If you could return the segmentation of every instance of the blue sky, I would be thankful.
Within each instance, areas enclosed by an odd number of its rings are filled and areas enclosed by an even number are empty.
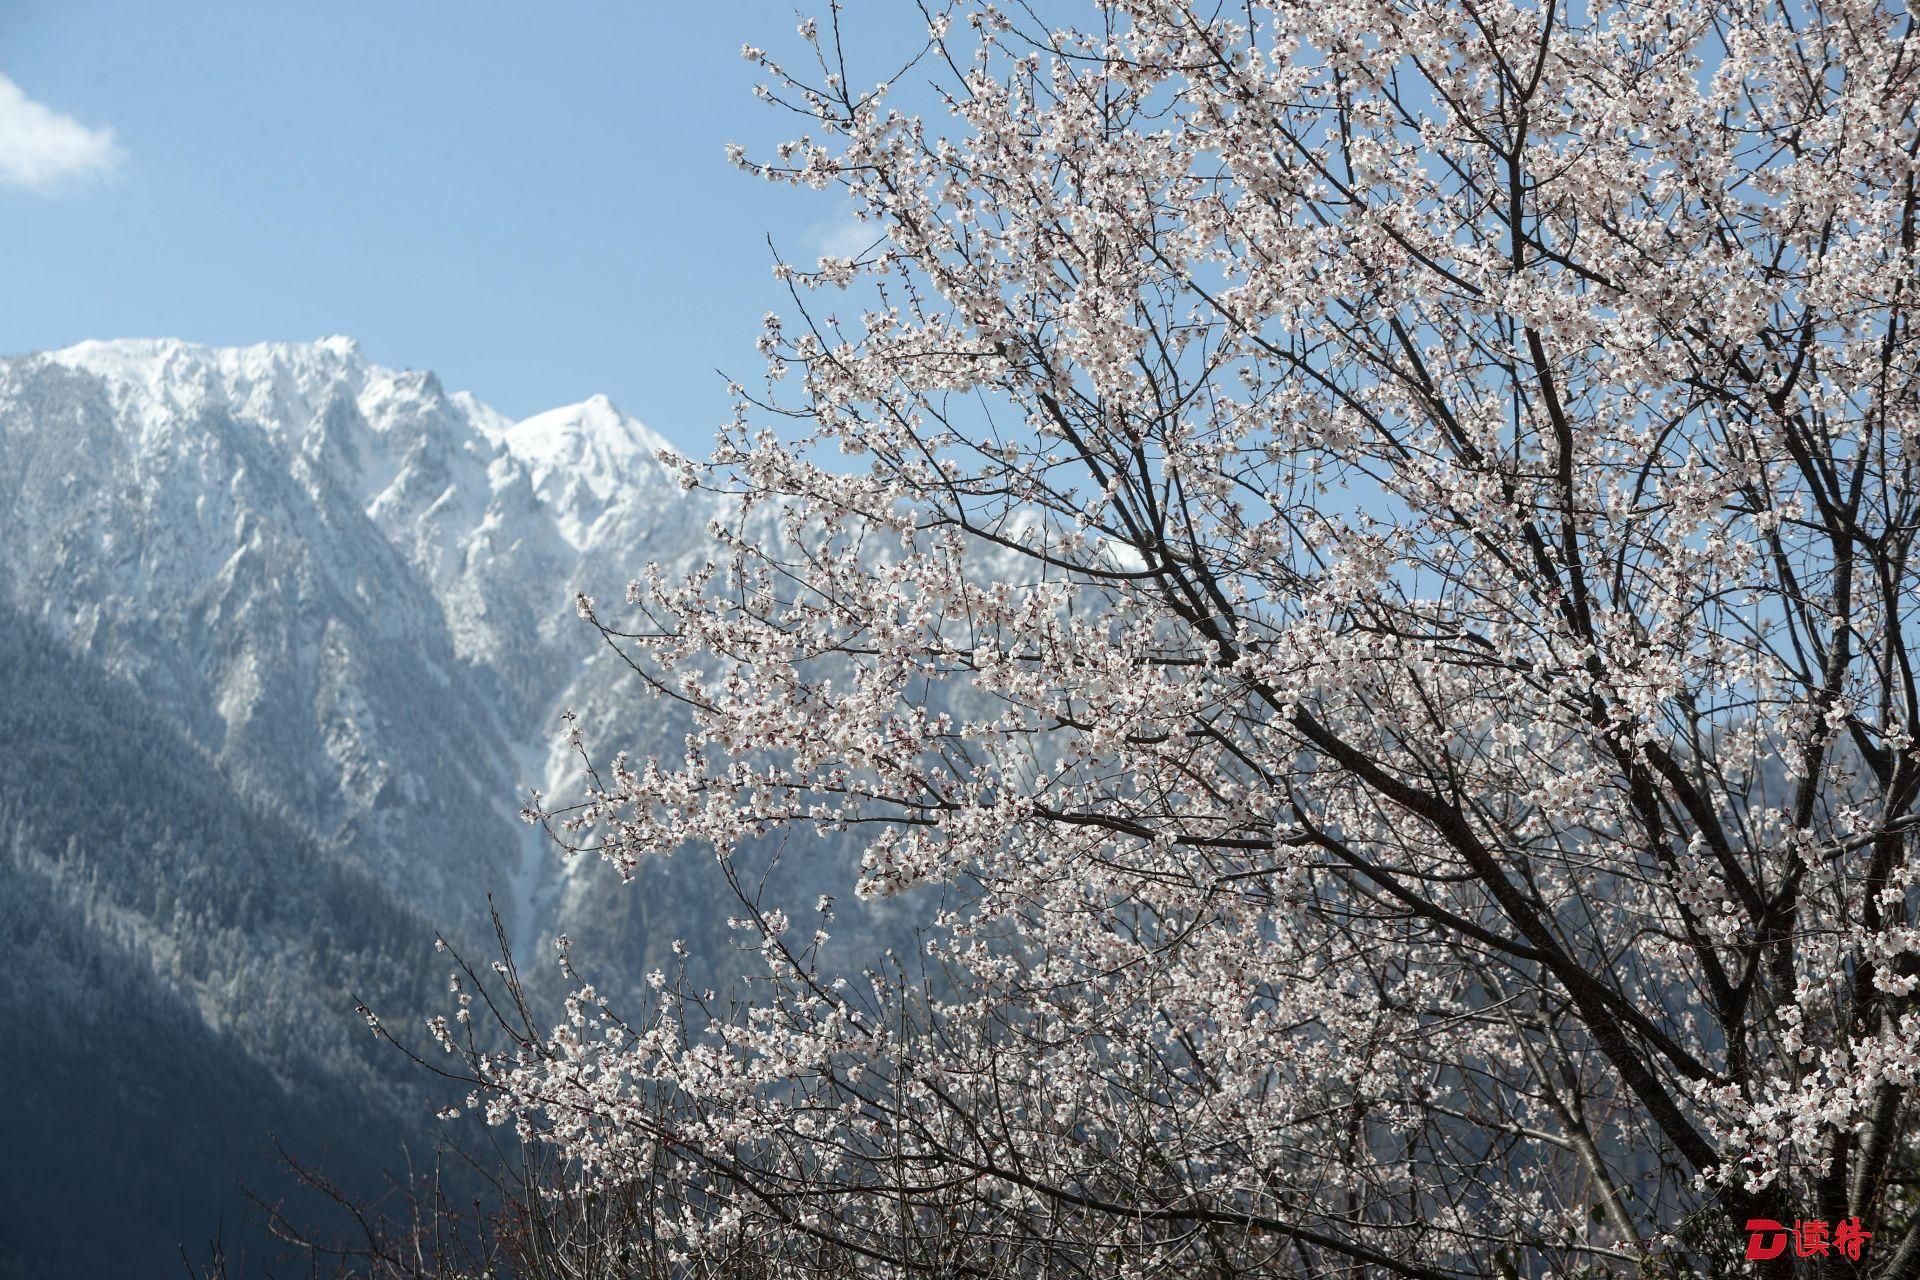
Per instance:
[[[209,0],[178,6],[131,0],[0,0],[0,123],[0,355],[56,347],[85,338],[174,336],[221,345],[350,333],[377,363],[426,369],[516,416],[603,392],[683,447],[703,446],[728,408],[717,365],[744,382],[758,375],[758,317],[786,301],[769,272],[768,233],[794,257],[847,234],[847,208],[837,193],[773,188],[727,165],[725,143],[764,144],[782,136],[792,119],[752,98],[753,69],[737,55],[743,41],[791,50],[795,6],[770,0],[536,4],[488,0],[294,4]],[[919,24],[906,0],[851,5],[876,50],[907,52]]]

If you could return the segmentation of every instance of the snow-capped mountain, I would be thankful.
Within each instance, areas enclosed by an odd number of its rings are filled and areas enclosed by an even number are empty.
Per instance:
[[[576,589],[615,599],[644,564],[705,557],[709,500],[684,493],[656,457],[664,442],[601,396],[515,422],[424,373],[379,367],[346,338],[221,350],[170,340],[97,342],[0,361],[0,662],[33,674],[8,691],[0,750],[24,762],[0,779],[0,861],[13,914],[0,905],[0,954],[13,973],[6,1006],[17,1018],[60,1020],[47,989],[84,988],[96,973],[118,992],[97,1000],[101,1019],[163,1002],[171,1038],[202,1034],[235,1064],[293,1095],[381,1068],[329,1047],[353,1025],[352,996],[383,993],[410,1013],[433,972],[432,930],[482,940],[489,892],[503,910],[517,948],[533,955],[561,919],[583,955],[630,977],[659,961],[676,935],[724,949],[726,908],[696,859],[676,859],[624,894],[604,867],[564,861],[517,813],[529,787],[564,794],[573,764],[558,740],[560,710],[575,705],[615,745],[643,750],[676,734],[658,703],[639,698],[572,605]],[[31,1093],[54,1068],[25,1056],[0,1078]],[[74,763],[51,786],[37,752]],[[78,796],[93,796],[123,816],[105,825]],[[0,1209],[0,1273],[6,1272],[8,1222]],[[181,825],[173,795],[201,816]]]
[[[255,788],[290,802],[321,837],[360,845],[375,872],[410,900],[446,900],[521,878],[528,840],[502,838],[496,822],[530,786],[556,782],[526,748],[545,743],[595,647],[573,613],[572,590],[592,584],[616,591],[643,562],[697,552],[706,520],[655,459],[665,442],[602,397],[513,422],[466,394],[448,394],[432,374],[374,366],[346,338],[218,350],[170,340],[95,342],[0,364],[0,545],[7,553],[0,592],[109,673],[132,680],[213,756]]]

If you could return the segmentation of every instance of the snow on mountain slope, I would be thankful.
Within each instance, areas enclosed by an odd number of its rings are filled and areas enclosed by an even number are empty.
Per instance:
[[[427,373],[372,364],[349,338],[216,349],[168,339],[95,342],[0,362],[0,601],[50,630],[78,657],[132,683],[243,791],[292,816],[322,844],[367,870],[401,902],[472,936],[483,928],[487,892],[503,906],[518,950],[532,947],[561,925],[614,972],[643,973],[681,936],[726,966],[732,903],[697,856],[654,865],[624,894],[594,859],[567,861],[516,815],[530,788],[566,795],[578,766],[559,738],[561,711],[574,707],[597,749],[677,754],[685,728],[671,702],[649,698],[573,610],[576,590],[614,601],[650,561],[685,570],[707,559],[715,498],[685,492],[656,456],[664,442],[602,396],[515,422]],[[782,871],[795,902],[850,886],[851,852],[813,842]],[[864,907],[844,915],[842,937],[855,936]]]
[[[567,764],[541,751],[597,645],[573,615],[574,589],[616,594],[646,560],[699,555],[707,514],[654,460],[662,440],[601,397],[514,423],[466,393],[449,395],[432,374],[373,365],[349,338],[220,349],[171,340],[96,341],[0,364],[0,594],[114,676],[131,679],[239,781],[289,807],[321,838],[351,850],[407,900],[442,903],[472,924],[490,888],[516,898],[515,933],[530,941],[543,926],[534,904],[564,871],[513,814],[529,786],[557,783]]]
[[[531,483],[571,546],[582,551],[593,545],[595,524],[617,504],[629,503],[644,494],[664,500],[664,475],[654,456],[666,446],[664,440],[621,412],[604,396],[595,396],[586,402],[545,412],[505,427],[494,437],[504,444],[511,456],[527,466]]]

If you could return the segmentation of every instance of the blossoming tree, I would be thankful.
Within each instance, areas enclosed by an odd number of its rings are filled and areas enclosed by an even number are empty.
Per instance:
[[[1892,1277],[1920,1274],[1913,1093],[1920,1076],[1915,620],[1920,441],[1913,325],[1920,50],[1909,14],[1881,0],[1326,0],[1277,4],[1110,0],[1062,17],[1013,1],[930,5],[925,49],[875,88],[845,65],[837,5],[792,64],[747,48],[804,137],[740,165],[771,180],[844,190],[874,240],[864,255],[781,269],[795,305],[763,334],[770,375],[686,481],[733,495],[707,572],[635,582],[625,611],[581,603],[642,679],[688,706],[693,730],[664,754],[613,758],[535,816],[626,870],[694,841],[728,860],[769,832],[858,842],[861,892],[929,904],[924,954],[860,968],[798,905],[748,901],[767,975],[729,1008],[662,975],[637,1011],[581,990],[568,1025],[471,1063],[492,1114],[560,1146],[597,1186],[673,1185],[648,1230],[669,1264],[696,1268],[743,1247],[781,1270],[996,1276],[1688,1274],[1740,1269],[1747,1220],[1859,1220],[1865,1249],[1797,1264]]]

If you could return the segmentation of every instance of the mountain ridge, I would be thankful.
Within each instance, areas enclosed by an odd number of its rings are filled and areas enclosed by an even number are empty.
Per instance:
[[[538,957],[560,918],[602,969],[638,977],[680,936],[725,948],[725,914],[697,858],[649,869],[645,888],[624,895],[592,860],[566,860],[517,815],[530,787],[562,794],[576,769],[560,738],[560,711],[578,703],[606,735],[645,749],[674,735],[671,717],[639,700],[572,605],[575,589],[616,597],[649,560],[683,565],[706,556],[710,499],[684,492],[655,456],[665,441],[601,396],[516,421],[425,372],[377,365],[349,338],[221,349],[169,339],[96,341],[0,361],[0,619],[66,657],[28,665],[53,674],[15,696],[15,736],[59,720],[62,699],[94,708],[59,734],[62,760],[113,764],[96,783],[119,815],[111,839],[89,834],[71,788],[50,788],[17,771],[0,797],[12,891],[61,930],[53,958],[0,955],[45,991],[14,990],[19,1017],[58,1020],[54,993],[109,983],[101,1015],[159,1028],[174,1048],[199,1024],[201,1068],[233,1084],[221,1095],[161,1083],[166,1098],[212,1097],[247,1122],[286,1111],[273,1089],[365,1097],[373,1113],[413,1096],[397,1054],[392,1082],[371,1085],[361,1053],[337,1054],[305,1024],[352,1024],[328,938],[351,938],[397,1002],[391,1026],[416,1026],[435,983],[434,930],[487,953],[489,893],[506,918],[516,953]],[[141,870],[140,833],[169,830],[180,774],[131,766],[150,755],[192,766],[201,815],[217,803],[275,815],[275,852],[207,819],[167,838],[166,870]],[[130,1252],[175,1229],[190,1243],[237,1215],[228,1192],[205,1189],[206,1223],[183,1219],[198,1201],[154,1167],[150,1214],[123,1232]],[[30,1096],[74,1102],[75,1046],[61,1065],[14,1081]],[[58,1275],[61,1241],[0,1239],[0,1271],[16,1256]],[[220,981],[182,961],[220,920]],[[196,1151],[238,1150],[247,1138],[202,1115]],[[415,921],[419,937],[364,938],[369,920]],[[174,1053],[133,1058],[147,1075],[194,1071]],[[138,1275],[175,1264],[127,1253],[112,1269]],[[308,885],[344,876],[359,888],[315,897]],[[6,935],[17,949],[42,935],[24,918]],[[117,728],[101,710],[118,699],[131,718]],[[276,905],[283,899],[313,918],[290,924]],[[149,1147],[175,1141],[156,1115]],[[35,1228],[24,1219],[0,1223],[0,1237]],[[130,1195],[125,1178],[94,1193]],[[138,1012],[164,997],[158,1023]]]

